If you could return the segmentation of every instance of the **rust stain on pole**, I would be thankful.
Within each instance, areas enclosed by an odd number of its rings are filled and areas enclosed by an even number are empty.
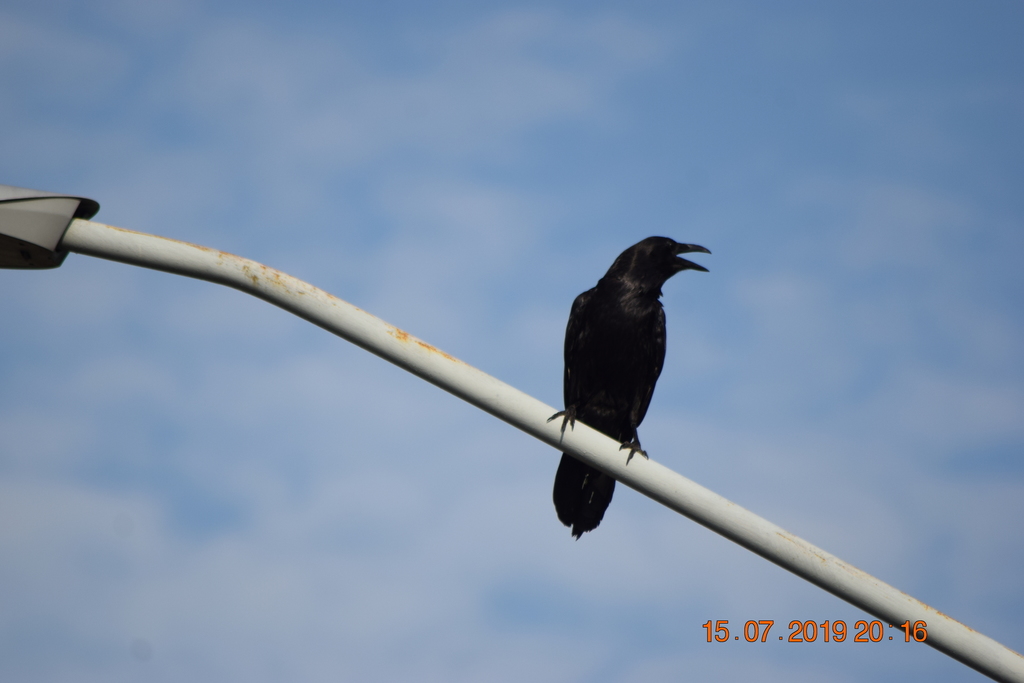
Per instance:
[[[389,325],[387,329],[388,333],[399,341],[405,343],[412,341],[427,352],[439,355],[449,361],[457,363],[463,363],[463,362],[447,353],[442,351],[430,344],[414,337],[404,330]]]

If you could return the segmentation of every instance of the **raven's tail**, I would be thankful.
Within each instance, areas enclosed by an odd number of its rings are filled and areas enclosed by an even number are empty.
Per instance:
[[[572,535],[578,539],[584,533],[595,529],[600,523],[606,510],[612,499],[615,483],[613,478],[563,452],[555,479],[553,493],[554,503],[559,520],[565,525],[572,527]]]

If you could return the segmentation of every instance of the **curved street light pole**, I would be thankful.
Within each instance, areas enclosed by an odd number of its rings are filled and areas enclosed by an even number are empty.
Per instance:
[[[214,249],[70,217],[70,222],[55,252],[74,252],[226,285],[265,300],[331,332],[428,381],[550,445],[610,474],[617,480],[892,625],[926,623],[925,643],[998,681],[1024,683],[1024,657],[1014,651],[654,461],[635,457],[629,462],[619,443],[577,421],[575,428],[560,432],[561,421],[547,422],[557,410],[356,307],[309,284],[265,265]],[[0,238],[5,226],[0,222]]]

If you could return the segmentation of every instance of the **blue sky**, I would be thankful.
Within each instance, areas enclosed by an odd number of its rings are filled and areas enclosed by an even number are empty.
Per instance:
[[[708,246],[707,273],[683,273],[664,287],[670,337],[666,366],[640,436],[652,457],[1013,648],[1024,651],[1024,278],[1019,264],[1024,242],[1024,6],[1017,2],[771,3],[276,3],[5,0],[0,10],[0,183],[89,196],[102,204],[96,220],[232,251],[314,283],[553,405],[561,404],[561,339],[572,298],[595,283],[622,249],[653,233]],[[72,254],[57,271],[0,273],[0,679],[26,681],[646,680],[973,681],[983,677],[930,648],[901,642],[707,645],[701,624],[709,619],[790,621],[864,618],[863,613],[623,487],[599,529],[576,542],[557,521],[549,498],[558,453],[392,366],[264,303],[213,285]]]

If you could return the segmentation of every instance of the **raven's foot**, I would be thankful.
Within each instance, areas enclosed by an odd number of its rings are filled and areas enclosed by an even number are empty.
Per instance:
[[[622,443],[620,450],[630,449],[627,458],[627,466],[634,454],[638,453],[646,459],[649,459],[647,453],[642,449],[638,440],[632,440],[634,441]]]
[[[576,406],[568,406],[565,410],[560,411],[548,418],[547,422],[550,422],[560,417],[563,417],[563,421],[561,427],[561,433],[563,436],[567,424],[573,429],[574,429],[576,418]]]

